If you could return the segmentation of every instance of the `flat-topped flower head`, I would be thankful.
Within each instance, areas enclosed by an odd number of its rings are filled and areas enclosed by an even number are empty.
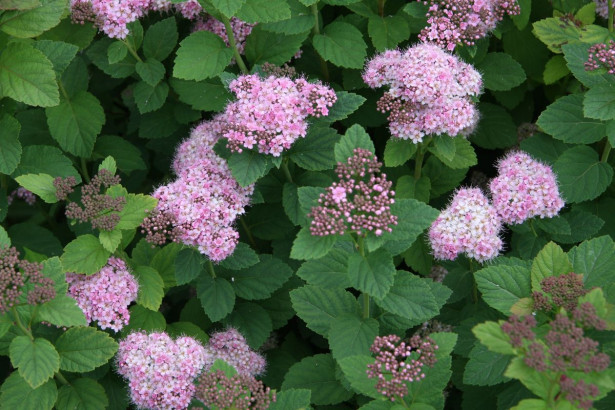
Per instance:
[[[235,17],[229,19],[237,49],[241,55],[243,54],[247,37],[249,36],[255,24],[247,23]],[[224,24],[210,15],[205,18],[197,19],[193,28],[193,31],[208,31],[214,33],[224,40],[225,44],[230,47],[230,45]]]
[[[127,25],[145,15],[149,10],[151,4],[151,0],[71,0],[71,9],[73,22],[81,24],[85,22],[92,22],[100,30],[112,38],[125,39],[129,32]]]
[[[464,253],[469,257],[481,262],[494,258],[499,254],[503,244],[499,236],[502,224],[494,208],[480,189],[476,188],[463,188],[458,190],[449,206],[443,210],[430,227],[428,235],[435,259],[454,260],[460,253]]]
[[[262,79],[257,75],[241,75],[230,83],[229,89],[238,98],[227,105],[225,112],[216,117],[215,121],[222,136],[228,139],[228,146],[232,151],[240,152],[244,149],[256,149],[261,153],[279,156],[284,150],[289,149],[297,139],[305,137],[308,129],[308,117],[328,116],[329,109],[337,99],[335,92],[330,88],[319,83],[310,83],[302,78],[295,79],[271,76]]]
[[[498,163],[498,176],[490,182],[490,188],[493,204],[498,214],[504,223],[513,224],[519,224],[530,218],[537,216],[541,218],[556,216],[563,206],[564,202],[559,193],[556,177],[550,167],[534,159],[529,155],[521,151],[517,151],[509,154]]]
[[[209,408],[221,409],[256,410],[264,410],[268,409],[271,403],[276,401],[276,394],[269,387],[265,387],[262,382],[249,375],[243,374],[236,374],[231,377],[226,376],[222,370],[217,370],[214,372],[208,373],[204,373],[198,378],[195,397]]]
[[[360,148],[356,148],[352,157],[348,158],[346,163],[338,163],[336,170],[339,180],[322,193],[318,201],[319,205],[314,207],[308,215],[312,220],[310,227],[311,234],[316,236],[337,235],[342,235],[349,231],[361,236],[372,231],[377,237],[386,232],[392,232],[392,226],[397,225],[397,217],[391,214],[391,206],[394,202],[394,191],[391,190],[392,182],[386,180],[386,174],[379,172],[382,165],[370,151]]]
[[[433,42],[446,49],[452,51],[457,44],[468,45],[474,45],[475,41],[486,36],[490,31],[494,30],[499,22],[507,15],[518,15],[521,10],[516,0],[428,0],[422,2],[429,7],[427,14],[427,25],[418,36],[423,42]]]
[[[140,408],[161,410],[187,409],[195,391],[194,380],[200,373],[205,362],[206,352],[202,345],[193,338],[185,336],[172,340],[165,332],[159,332],[148,334],[144,332],[137,332],[129,334],[125,339],[120,341],[116,358],[118,373],[128,380],[130,391],[130,396],[135,405]]]
[[[97,322],[101,329],[111,329],[117,332],[129,323],[130,317],[128,306],[137,299],[138,289],[138,283],[134,276],[130,273],[124,261],[118,258],[111,257],[103,268],[95,274],[89,276],[67,272],[66,280],[69,285],[68,295],[75,299],[78,305],[84,313],[88,323]]]
[[[223,360],[237,370],[238,374],[243,375],[255,376],[263,373],[266,365],[265,358],[261,355],[251,349],[243,335],[233,327],[225,331],[212,334],[206,347],[207,357],[204,369],[208,370],[218,358]]]
[[[422,142],[424,136],[446,134],[452,136],[462,135],[467,136],[473,131],[478,121],[479,114],[471,97],[480,95],[482,83],[481,76],[473,67],[434,44],[418,44],[403,51],[397,50],[389,50],[376,56],[367,63],[363,77],[364,81],[372,88],[385,86],[389,87],[378,103],[378,109],[383,112],[389,112],[389,128],[392,136],[402,139],[409,139],[416,143]]]

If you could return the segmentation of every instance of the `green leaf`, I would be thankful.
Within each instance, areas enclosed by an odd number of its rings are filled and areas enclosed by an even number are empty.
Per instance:
[[[492,351],[503,354],[516,354],[510,342],[509,336],[504,333],[499,323],[490,321],[476,325],[472,330],[472,332],[478,339],[478,340]]]
[[[79,49],[76,45],[59,41],[43,40],[39,40],[34,43],[34,47],[43,52],[52,63],[55,71],[58,76],[61,76],[64,71],[69,65],[76,55]]]
[[[488,103],[480,103],[479,110],[481,114],[481,118],[476,131],[470,138],[473,143],[480,147],[488,149],[507,148],[517,144],[517,127],[511,115],[505,109],[500,106]]]
[[[229,18],[234,16],[239,10],[246,2],[246,0],[210,0],[213,6],[225,16]]]
[[[400,254],[411,246],[422,232],[426,230],[439,215],[439,211],[421,202],[414,199],[398,199],[391,207],[392,214],[398,216],[398,224],[393,227],[393,233],[385,232],[382,238],[386,241],[384,247],[393,255]]]
[[[351,93],[344,91],[336,91],[337,100],[329,110],[329,115],[320,118],[323,121],[330,122],[343,120],[353,113],[366,101],[365,97],[358,94]]]
[[[536,395],[542,398],[547,398],[551,390],[552,382],[548,374],[536,371],[535,369],[530,367],[524,362],[523,357],[518,357],[513,358],[504,375],[511,378],[518,379],[526,387]]]
[[[3,0],[0,4],[0,10],[26,10],[34,8],[40,6],[40,0]]]
[[[528,23],[530,18],[531,8],[531,0],[519,0],[518,3],[521,9],[521,11],[518,15],[514,15],[510,16],[516,27],[521,31],[526,27]]]
[[[256,349],[260,348],[270,335],[273,329],[272,322],[266,310],[257,304],[251,303],[238,303],[234,308],[232,313],[224,319],[225,326],[230,326],[237,329],[245,336],[246,340],[251,348]]]
[[[230,63],[233,53],[231,49],[226,47],[225,43],[219,36],[207,31],[199,31],[193,33],[180,42],[180,46],[177,51],[174,66],[173,76],[180,79],[198,81],[217,76]]]
[[[342,22],[334,22],[327,25],[324,29],[322,34],[317,34],[313,36],[313,45],[316,50],[325,61],[329,61],[333,64],[340,67],[362,69],[367,56],[366,51],[367,46],[364,41],[361,32],[351,24]]]
[[[334,147],[339,140],[339,136],[336,131],[328,127],[316,127],[312,126],[308,130],[306,137],[295,142],[288,153],[291,160],[304,169],[314,171],[319,171],[333,168],[335,164],[334,151]]]
[[[122,231],[118,230],[114,230],[112,231],[101,231],[99,234],[99,240],[105,249],[110,252],[114,252],[120,244],[122,240]]]
[[[357,253],[351,255],[348,261],[348,275],[350,283],[353,287],[376,298],[382,299],[386,296],[394,282],[395,272],[395,266],[391,255],[385,249],[379,249],[364,256]]]
[[[164,316],[159,312],[150,310],[140,305],[134,305],[130,307],[130,323],[122,329],[123,334],[127,334],[133,331],[141,330],[148,331],[165,331],[166,323]]]
[[[464,138],[460,137],[456,137],[452,139],[455,146],[454,157],[449,160],[437,147],[433,146],[428,148],[437,158],[450,168],[457,169],[467,168],[477,164],[477,159],[476,154],[470,142]]]
[[[284,34],[268,31],[259,24],[252,31],[245,44],[245,56],[249,63],[253,65],[268,62],[272,64],[281,65],[291,60],[296,53],[300,50],[301,46],[309,34],[308,30],[294,34]]]
[[[54,178],[47,174],[40,173],[42,174],[28,174],[22,175],[14,179],[21,185],[21,186],[35,194],[48,203],[54,203],[58,201],[56,195],[56,189],[53,184]]]
[[[201,275],[205,273],[203,266],[203,257],[198,250],[191,248],[187,248],[180,251],[175,259],[175,276],[177,285],[182,285],[187,284]]]
[[[234,252],[227,258],[220,262],[220,266],[227,269],[234,270],[239,270],[247,268],[253,266],[259,262],[259,258],[255,251],[248,245],[240,241],[235,248]]]
[[[338,360],[338,364],[339,364],[345,377],[356,392],[377,399],[382,399],[382,394],[377,391],[375,387],[377,380],[368,378],[366,372],[368,364],[374,363],[375,359],[369,355],[353,355]]]
[[[406,271],[397,271],[394,283],[387,295],[381,299],[374,299],[377,305],[389,312],[409,320],[414,324],[418,324],[424,322],[437,315],[440,308],[426,280],[424,280]]]
[[[274,33],[287,34],[286,35],[303,33],[311,31],[313,29],[315,22],[314,16],[312,14],[311,10],[299,2],[299,0],[289,0],[287,2],[291,10],[291,18],[277,22],[259,24],[259,26],[266,30]]]
[[[0,90],[3,95],[32,106],[50,107],[59,104],[59,91],[54,70],[52,64],[42,52],[23,42],[14,42],[7,44],[0,56]]]
[[[107,156],[98,167],[98,171],[100,171],[103,169],[107,171],[112,174],[115,174],[117,171],[117,166],[115,160],[112,156]]]
[[[0,173],[6,174],[10,174],[18,167],[22,153],[22,147],[19,138],[21,127],[20,123],[15,119],[9,116],[4,116],[0,118]]]
[[[288,389],[276,393],[276,401],[269,406],[269,410],[302,410],[308,408],[311,400],[311,391],[308,389]]]
[[[169,88],[166,82],[159,82],[156,86],[152,86],[142,81],[137,83],[134,89],[134,96],[138,109],[141,114],[158,110],[163,106],[168,96]]]
[[[293,270],[285,263],[280,260],[269,255],[260,255],[260,262],[248,268],[232,272],[232,276],[233,280],[232,284],[237,296],[247,300],[254,300],[267,299],[275,291],[281,287],[293,274]]]
[[[35,37],[52,28],[59,24],[66,7],[66,0],[41,0],[41,4],[37,7],[24,10],[6,11],[0,18],[0,30],[12,36],[20,38],[28,38]]]
[[[118,343],[106,333],[98,330],[92,327],[76,327],[69,329],[58,338],[55,344],[60,358],[60,369],[72,372],[88,372],[108,362],[115,354],[118,348]]]
[[[106,409],[109,403],[105,389],[96,381],[90,378],[79,378],[74,380],[68,385],[64,385],[60,388],[56,405],[58,408],[67,409],[100,410]]]
[[[312,285],[320,286],[324,288],[339,288],[344,289],[351,286],[348,275],[348,259],[350,255],[349,251],[336,246],[325,256],[319,259],[314,260],[310,260],[302,264],[295,274]]]
[[[309,227],[302,227],[293,243],[290,256],[292,259],[303,260],[317,259],[326,255],[332,248],[340,236],[335,235],[321,236],[315,236],[311,234]]]
[[[555,55],[546,63],[545,68],[543,74],[543,78],[544,82],[548,85],[553,84],[570,73],[570,71],[566,65],[566,61],[564,57],[560,55]]]
[[[403,199],[413,198],[425,203],[429,202],[431,186],[429,178],[423,176],[417,180],[413,176],[405,175],[397,179],[397,183],[395,188],[396,198]]]
[[[588,60],[588,50],[591,44],[584,44],[576,42],[563,45],[562,49],[568,67],[573,74],[581,83],[587,87],[593,88],[595,86],[612,86],[615,82],[614,76],[606,72],[588,71],[585,70],[585,64]]]
[[[86,326],[87,322],[84,314],[77,304],[75,299],[65,295],[59,294],[53,299],[39,306],[38,315],[39,319],[59,327]]]
[[[583,103],[583,112],[586,117],[595,119],[606,120],[615,119],[615,85],[610,84],[607,86],[590,88],[585,94],[585,97]]]
[[[95,42],[87,48],[86,54],[95,65],[104,72],[114,78],[125,78],[129,76],[134,72],[136,60],[133,56],[129,54],[121,61],[115,64],[110,64],[109,61],[107,51],[110,46],[113,42],[113,40],[105,37]]]
[[[311,390],[311,400],[313,404],[320,405],[337,404],[349,399],[353,394],[345,389],[337,379],[335,373],[335,362],[330,354],[320,354],[308,357],[293,365],[288,371],[284,379],[282,386],[282,390],[297,388],[303,388]]]
[[[538,254],[533,261],[531,271],[531,285],[532,291],[541,291],[541,281],[546,278],[552,276],[559,276],[573,271],[572,266],[563,250],[558,245],[553,242],[549,242]]]
[[[478,288],[483,296],[483,300],[490,306],[506,315],[510,314],[510,309],[519,299],[531,296],[530,272],[528,269],[518,266],[490,266],[477,271],[474,275]]]
[[[434,149],[438,153],[437,156],[443,158],[447,161],[451,161],[455,158],[456,150],[456,145],[453,138],[447,135],[438,135],[433,138]]]
[[[201,342],[204,346],[208,343],[209,337],[200,327],[193,323],[189,322],[175,322],[167,325],[166,332],[173,338],[185,336],[190,336]]]
[[[546,108],[539,117],[537,121],[537,125],[542,128],[545,132],[562,141],[574,144],[589,144],[598,141],[603,138],[606,133],[606,128],[604,123],[600,121],[586,118],[583,114],[583,94],[572,94],[560,98]]]
[[[147,213],[155,208],[158,200],[148,195],[140,194],[128,194],[126,197],[126,202],[122,210],[119,212],[120,220],[116,226],[116,229],[133,229],[139,227],[147,215]]]
[[[179,100],[189,105],[194,109],[206,111],[222,111],[231,97],[231,95],[226,87],[222,83],[219,78],[201,81],[200,82],[180,80],[175,78],[171,78],[171,86],[179,96]]]
[[[408,39],[410,32],[406,19],[400,16],[375,17],[369,18],[368,25],[368,32],[373,44],[376,49],[381,52],[388,49],[394,49],[401,42]]]
[[[333,320],[328,336],[329,344],[333,357],[338,361],[346,357],[356,355],[369,355],[369,350],[374,340],[379,332],[379,323],[374,319],[369,318],[363,319],[354,315],[343,315]]]
[[[593,199],[597,197],[605,191],[612,181],[613,175],[613,169],[608,163],[599,161],[598,154],[591,148],[587,146],[576,146],[565,151],[554,164],[553,169],[557,175],[560,189],[564,198],[569,202],[575,203]]]
[[[611,283],[615,281],[615,245],[610,236],[602,236],[584,242],[568,251],[568,256],[573,267],[573,272],[584,274],[585,288],[600,287],[607,283]]]
[[[257,152],[244,150],[242,153],[233,153],[228,160],[228,164],[232,174],[239,184],[244,187],[253,183],[265,175],[272,165],[267,156],[257,153]]]
[[[308,328],[326,337],[330,328],[335,319],[342,315],[356,313],[358,309],[358,305],[354,296],[350,293],[342,289],[331,289],[308,285],[294,290],[290,292],[291,299],[293,308],[299,317],[306,322]]]
[[[115,41],[108,46],[107,52],[108,60],[109,64],[115,64],[123,60],[127,56],[128,52],[128,47],[124,42],[120,41]]]
[[[136,71],[143,80],[148,84],[153,87],[157,85],[164,77],[166,71],[164,65],[159,61],[151,58],[144,61],[138,61],[135,66]]]
[[[178,34],[176,21],[174,17],[169,17],[150,26],[145,34],[143,42],[143,51],[146,58],[150,59],[155,59],[162,62],[173,50],[177,44]]]
[[[462,381],[466,384],[478,386],[491,386],[508,381],[509,379],[503,375],[512,357],[488,350],[483,344],[476,344],[470,353],[469,360],[465,367]]]
[[[508,54],[499,52],[495,52],[487,54],[481,62],[476,67],[482,74],[483,83],[486,89],[497,91],[505,91],[510,90],[521,84],[525,81],[526,77],[525,73],[521,65]]]
[[[42,385],[60,369],[60,358],[55,348],[48,340],[41,338],[36,338],[32,340],[27,336],[17,336],[12,341],[9,348],[9,353],[12,365],[19,370],[19,373],[30,386],[31,388],[35,389]]]
[[[79,236],[64,247],[64,252],[61,258],[62,264],[64,268],[67,272],[83,273],[89,275],[96,273],[106,264],[111,253],[102,246],[97,238],[90,234]]]
[[[232,311],[235,304],[235,294],[231,284],[225,278],[212,278],[209,276],[202,276],[197,281],[197,295],[202,305],[205,312],[213,323],[227,316]]]
[[[417,149],[417,145],[408,140],[404,140],[397,138],[391,138],[387,140],[384,152],[384,162],[386,167],[396,167],[405,164],[415,153]]]
[[[97,140],[94,149],[94,153],[103,157],[112,156],[116,161],[118,168],[127,174],[135,170],[144,170],[148,168],[142,158],[140,150],[135,146],[123,138],[113,135],[101,135]],[[65,175],[57,175],[61,177]]]
[[[565,18],[563,19],[553,17],[551,18],[547,18],[533,23],[533,34],[547,46],[553,53],[562,53],[561,46],[570,43],[578,42],[580,37],[580,29],[570,20]]]
[[[12,410],[16,409],[25,410],[50,410],[54,407],[58,394],[56,384],[54,380],[50,380],[45,383],[36,389],[32,389],[28,383],[22,378],[18,372],[12,372],[4,382],[0,390],[0,409],[5,410]]]
[[[158,310],[162,301],[164,294],[164,283],[158,272],[153,268],[146,266],[139,266],[133,271],[139,283],[139,287],[137,299],[137,303],[151,310]]]
[[[46,109],[47,121],[51,135],[58,143],[62,149],[72,154],[85,158],[89,158],[92,153],[96,140],[97,135],[99,134],[105,121],[105,115],[102,107],[99,101],[95,96],[88,92],[82,91],[73,96],[70,100],[63,99],[58,106],[52,107]]]
[[[0,227],[0,248],[9,247],[11,246],[11,241],[5,229],[1,226]]]
[[[17,177],[26,174],[32,174],[41,173],[48,174],[53,177],[64,177],[73,176],[78,183],[82,181],[79,173],[74,167],[70,159],[62,154],[61,150],[55,147],[42,145],[31,145],[23,148],[21,159],[18,167],[13,173],[12,177]]]
[[[356,124],[347,129],[345,134],[335,146],[334,151],[336,161],[345,163],[348,159],[354,155],[353,151],[357,148],[363,148],[375,154],[375,149],[370,137],[364,129],[364,128],[357,124]]]
[[[552,235],[553,240],[565,244],[575,244],[584,240],[593,237],[602,228],[605,223],[601,218],[592,214],[592,213],[576,209],[571,212],[563,215],[562,217],[566,219],[571,227],[575,226],[575,229],[571,229],[570,235]]]
[[[246,0],[244,5],[239,10],[236,15],[239,19],[249,23],[265,23],[279,21],[289,19],[291,16],[289,7],[286,1],[282,0]]]
[[[305,213],[301,210],[298,193],[298,188],[296,184],[286,182],[283,187],[282,200],[284,210],[289,219],[293,224],[298,225],[305,225],[307,221]]]

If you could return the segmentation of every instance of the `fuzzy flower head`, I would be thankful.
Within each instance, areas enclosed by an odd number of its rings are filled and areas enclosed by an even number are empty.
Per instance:
[[[498,176],[491,181],[490,186],[493,204],[498,214],[504,223],[513,224],[519,224],[530,218],[537,216],[541,218],[556,216],[563,206],[564,202],[559,193],[555,174],[549,166],[535,160],[527,154],[521,151],[517,151],[509,154],[498,163]]]
[[[609,40],[608,44],[600,43],[592,45],[588,50],[588,60],[585,62],[584,67],[586,71],[594,71],[603,68],[610,74],[615,74],[615,41]]]
[[[434,341],[428,337],[413,336],[409,341],[401,341],[400,337],[396,335],[378,336],[369,350],[376,355],[375,363],[367,365],[367,376],[371,379],[377,379],[376,390],[387,397],[392,401],[402,398],[408,394],[407,382],[420,381],[425,377],[423,370],[424,365],[432,367],[436,362],[435,352],[438,348]]]
[[[380,111],[389,113],[389,128],[392,136],[403,139],[409,139],[416,143],[422,142],[424,136],[446,134],[452,136],[462,135],[467,136],[473,131],[478,121],[479,114],[471,97],[480,95],[482,83],[480,74],[470,65],[435,45],[420,43],[404,51],[396,50],[389,50],[376,56],[367,63],[363,77],[364,81],[372,88],[387,86],[389,88],[377,103]]]
[[[606,20],[608,20],[608,0],[593,0],[596,5],[596,14],[597,14]]]
[[[454,260],[461,252],[481,263],[497,256],[502,248],[503,243],[499,236],[502,225],[496,211],[479,188],[463,188],[458,190],[449,206],[441,212],[429,229],[428,237],[436,259],[447,260]]]
[[[209,370],[213,364],[217,359],[221,359],[235,368],[240,375],[256,376],[261,374],[265,371],[266,362],[264,357],[251,349],[247,343],[243,335],[235,329],[231,328],[225,331],[212,334],[205,349],[207,353],[204,369]]]
[[[101,329],[111,329],[117,332],[129,323],[130,317],[128,306],[137,299],[138,289],[138,282],[129,271],[124,261],[118,258],[111,257],[100,271],[93,275],[88,276],[74,273],[67,273],[66,280],[69,285],[68,295],[75,299],[78,305],[84,313],[89,323],[96,321]]]
[[[244,149],[257,148],[259,152],[279,157],[283,150],[289,149],[297,139],[305,137],[307,133],[309,116],[316,117],[328,115],[329,109],[337,99],[335,92],[330,88],[319,83],[309,83],[304,78],[295,79],[271,76],[262,79],[257,75],[241,75],[230,83],[229,88],[238,98],[227,105],[225,112],[216,117],[217,126],[223,137],[228,138],[228,146],[232,151],[240,152]]]
[[[189,405],[195,391],[194,380],[200,373],[205,361],[206,354],[202,344],[190,337],[180,337],[173,341],[165,332],[159,332],[148,334],[144,332],[137,332],[129,334],[125,339],[120,341],[117,356],[117,365],[118,373],[128,380],[131,398],[137,407],[149,409],[166,410],[186,409]]]
[[[499,22],[507,15],[518,15],[521,10],[516,0],[428,0],[422,2],[429,7],[427,14],[427,25],[418,36],[424,42],[433,42],[445,49],[452,51],[457,44],[473,45],[475,41],[486,36],[490,31],[494,30]]]
[[[255,25],[256,24],[247,23],[235,17],[230,18],[230,22],[237,49],[241,55],[243,54],[246,40]],[[223,23],[211,16],[207,16],[206,18],[197,20],[193,28],[193,31],[208,31],[213,33],[223,39],[226,45],[230,47],[225,27]]]
[[[231,377],[227,376],[221,369],[214,372],[208,373],[204,373],[198,378],[195,397],[209,408],[248,410],[246,409],[260,410],[264,410],[268,409],[271,403],[276,401],[276,397],[275,392],[272,392],[269,387],[265,387],[262,382],[249,375],[243,374],[236,374]]]
[[[83,24],[85,22],[92,22],[100,30],[112,38],[124,39],[129,33],[127,25],[135,21],[143,16],[149,11],[151,0],[71,0],[71,12],[73,23]]]
[[[360,148],[356,148],[352,157],[348,158],[346,163],[338,163],[336,170],[339,180],[322,193],[318,201],[319,205],[314,207],[308,215],[312,220],[310,228],[311,234],[316,236],[337,235],[343,235],[348,231],[361,235],[372,232],[378,237],[385,232],[392,232],[392,226],[397,225],[397,217],[391,214],[391,206],[394,202],[394,193],[391,189],[392,183],[386,180],[386,174],[380,173],[380,169],[382,165],[370,151]]]

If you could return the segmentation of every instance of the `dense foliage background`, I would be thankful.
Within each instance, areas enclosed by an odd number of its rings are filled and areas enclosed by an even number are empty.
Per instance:
[[[482,74],[482,95],[472,97],[481,116],[470,136],[427,135],[420,144],[391,137],[386,115],[376,108],[384,88],[370,88],[361,77],[368,61],[382,51],[412,47],[427,24],[428,4],[393,0],[198,0],[200,5],[229,31],[233,17],[254,25],[241,51],[209,31],[193,31],[194,23],[169,5],[129,24],[126,38],[111,38],[88,22],[73,24],[69,0],[0,0],[0,248],[4,249],[0,283],[0,409],[123,409],[131,406],[128,382],[118,374],[117,343],[138,330],[190,336],[205,345],[215,331],[238,328],[251,348],[266,357],[266,371],[257,378],[278,394],[272,409],[484,408],[563,409],[592,406],[605,410],[615,406],[613,366],[598,351],[615,358],[615,317],[615,192],[612,186],[615,136],[615,77],[604,68],[586,72],[589,47],[613,39],[613,22],[596,15],[596,3],[585,0],[519,0],[520,14],[504,17],[495,30],[472,45],[458,44],[452,52]],[[241,188],[255,184],[244,213],[233,224],[240,237],[233,253],[221,262],[180,241],[152,247],[140,226],[157,205],[154,189],[174,181],[173,162],[176,148],[202,120],[209,120],[237,98],[228,87],[244,71],[265,76],[285,64],[283,71],[332,87],[337,97],[327,116],[310,117],[307,135],[277,156],[248,149],[231,153],[223,139],[214,147]],[[460,186],[486,187],[504,153],[520,149],[553,168],[565,206],[556,217],[506,225],[500,236],[504,244],[501,256],[482,263],[460,256],[451,261],[435,261],[426,232]],[[326,188],[337,182],[336,163],[346,161],[357,147],[376,154],[396,195],[391,211],[399,223],[383,234],[310,236],[311,211]],[[70,294],[65,273],[97,274],[112,257],[122,260],[139,285],[138,295],[129,308],[130,321],[117,332],[88,319]],[[424,379],[408,382],[404,401],[387,399],[365,372],[374,358],[369,349],[376,337],[393,334],[406,338],[416,334],[438,346],[435,365],[423,367]],[[580,357],[603,359],[589,366],[537,369],[527,364],[528,345],[517,345],[501,325],[512,315],[535,317],[535,339],[543,341],[560,313],[584,323],[575,342],[589,349]],[[538,310],[535,294],[545,279],[570,273],[578,273],[559,292],[574,292],[572,302]],[[57,177],[83,187],[96,177],[117,174],[122,180],[110,179],[95,195],[79,188],[61,201]],[[15,272],[32,273],[16,300],[11,294]],[[592,326],[574,316],[585,302],[594,306]],[[11,262],[6,249],[14,246],[23,260],[43,265]],[[94,211],[80,220],[72,202]],[[568,380],[581,391],[575,400]],[[93,225],[92,217],[110,217]],[[603,12],[613,5],[600,1]],[[236,371],[218,363],[229,375]],[[597,392],[577,381],[595,385]]]

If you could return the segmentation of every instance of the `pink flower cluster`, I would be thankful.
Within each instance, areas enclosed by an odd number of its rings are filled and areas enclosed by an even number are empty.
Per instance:
[[[243,54],[246,40],[255,25],[256,24],[247,23],[235,17],[231,17],[230,23],[237,48],[240,53]],[[230,46],[228,38],[224,24],[211,16],[208,16],[204,19],[198,19],[195,23],[193,30],[196,31],[208,31],[219,36],[223,39],[227,46]]]
[[[75,299],[85,315],[88,322],[96,321],[101,329],[109,328],[117,332],[130,322],[130,314],[128,307],[130,303],[136,300],[138,292],[138,282],[129,271],[124,261],[118,258],[110,257],[106,265],[98,273],[89,276],[72,273],[66,273],[66,280],[69,285],[68,295]]]
[[[342,235],[347,231],[362,235],[372,231],[377,237],[392,230],[391,226],[397,225],[397,217],[391,214],[390,206],[394,203],[394,196],[395,192],[391,190],[392,183],[386,180],[386,174],[380,174],[380,169],[382,165],[370,151],[360,148],[356,148],[352,157],[348,158],[346,163],[338,163],[336,170],[339,180],[322,193],[318,201],[319,205],[312,208],[307,217],[313,218],[310,228],[311,234],[317,236]]]
[[[584,67],[586,71],[594,71],[604,67],[609,74],[615,74],[615,41],[609,40],[608,44],[600,43],[592,45],[588,50],[588,60],[585,62]]]
[[[491,259],[497,256],[502,248],[503,243],[499,236],[502,224],[496,210],[490,203],[482,191],[477,188],[463,188],[458,190],[449,206],[441,212],[430,228],[428,234],[435,258],[446,260],[453,260],[461,253],[465,253],[469,257],[481,262]]]
[[[224,361],[235,368],[240,375],[255,376],[263,373],[265,369],[266,363],[264,357],[252,350],[248,345],[243,335],[235,329],[231,328],[225,331],[212,334],[207,346],[205,347],[206,357],[204,366],[205,370],[209,370],[213,364],[218,358]]]
[[[15,198],[21,199],[29,205],[32,206],[36,201],[36,196],[30,191],[22,187],[20,187],[15,190],[13,190],[7,198],[8,205],[11,205]]]
[[[228,146],[232,151],[241,152],[243,148],[251,149],[256,146],[259,152],[279,156],[284,149],[289,149],[296,140],[306,136],[308,125],[307,116],[319,117],[328,115],[329,109],[337,99],[335,92],[330,88],[319,83],[309,83],[304,78],[295,79],[271,76],[262,79],[257,75],[241,75],[230,83],[229,88],[238,98],[227,105],[225,112],[216,117],[215,121],[223,137],[228,138]]]
[[[127,25],[143,16],[149,11],[151,0],[71,0],[72,21],[76,23],[82,24],[87,21],[93,22],[96,27],[106,33],[109,37],[123,39],[128,35],[129,31]]]
[[[475,41],[485,36],[496,27],[506,14],[511,15],[518,15],[521,10],[516,0],[428,0],[422,2],[429,6],[427,17],[428,26],[423,29],[419,35],[420,39],[425,42],[433,42],[446,49],[452,51],[457,44],[473,45]]]
[[[491,181],[489,186],[492,194],[492,202],[503,222],[509,224],[518,224],[530,218],[537,216],[541,218],[556,216],[565,203],[560,196],[555,175],[550,167],[533,159],[530,155],[520,151],[510,153],[498,162],[498,176]]]
[[[159,227],[155,218],[145,218],[144,229],[153,232],[167,230],[165,223],[171,220],[177,231],[173,234],[179,241],[187,245],[198,247],[199,251],[207,256],[213,261],[223,260],[233,252],[240,234],[232,227],[235,219],[244,212],[244,207],[248,206],[254,186],[241,187],[233,177],[225,161],[214,153],[212,145],[219,139],[211,122],[204,122],[193,130],[191,136],[178,147],[173,165],[178,178],[169,184],[159,187],[152,195],[159,200],[155,213],[166,217]]]
[[[605,19],[608,19],[608,0],[593,0],[596,5],[596,13],[600,16]]]
[[[192,337],[182,337],[172,340],[166,333],[162,332],[147,334],[143,332],[136,332],[128,335],[124,340],[120,341],[117,356],[118,373],[128,379],[131,399],[140,408],[163,410],[171,410],[184,409],[188,407],[195,391],[194,380],[200,373],[204,365],[205,351],[202,345]]]
[[[480,74],[471,66],[434,44],[418,44],[404,51],[389,50],[376,56],[367,63],[363,77],[364,81],[372,88],[386,86],[390,88],[378,102],[379,111],[389,112],[389,128],[392,136],[403,139],[410,139],[415,143],[422,142],[424,136],[447,134],[451,136],[468,135],[472,132],[478,121],[479,114],[471,97],[480,95],[482,83]]]

